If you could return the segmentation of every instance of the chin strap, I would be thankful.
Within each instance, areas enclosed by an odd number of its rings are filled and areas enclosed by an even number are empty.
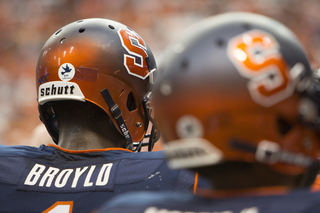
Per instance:
[[[241,151],[254,154],[257,161],[261,163],[270,164],[283,163],[295,166],[304,167],[309,168],[315,161],[313,158],[307,155],[301,153],[297,153],[281,149],[280,145],[276,143],[271,141],[263,140],[256,146],[250,143],[236,139],[231,139],[229,142],[230,146],[237,150],[241,150]]]
[[[319,159],[318,161],[314,161],[308,168],[306,173],[302,175],[302,177],[299,186],[300,187],[304,188],[305,187],[311,187],[320,171],[320,164]]]
[[[133,142],[131,136],[127,127],[122,116],[122,113],[118,105],[114,103],[114,102],[110,94],[107,89],[105,89],[101,91],[101,93],[102,95],[109,107],[122,133],[125,138],[126,142],[126,148],[132,150],[133,146]]]
[[[153,119],[150,114],[150,110],[151,106],[148,106],[151,99],[151,92],[147,93],[142,101],[142,103],[143,107],[148,119],[147,124],[149,124],[149,120],[151,122],[153,126],[152,125],[151,133],[144,136],[144,138],[149,138],[149,142],[143,142],[143,139],[139,142],[133,142],[128,129],[122,117],[122,114],[120,109],[118,105],[114,103],[114,102],[110,94],[107,89],[105,89],[100,92],[108,105],[121,131],[125,138],[126,142],[127,143],[126,148],[131,150],[135,152],[139,152],[143,146],[148,146],[148,151],[152,151],[154,144],[158,141],[160,137],[159,133],[155,127],[155,123]]]

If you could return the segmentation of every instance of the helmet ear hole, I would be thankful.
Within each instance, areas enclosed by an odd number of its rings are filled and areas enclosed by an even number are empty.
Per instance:
[[[279,117],[277,120],[277,126],[279,131],[282,135],[286,135],[292,128],[292,124],[286,119],[282,117]]]
[[[128,95],[127,102],[126,107],[127,105],[127,107],[130,112],[136,109],[137,109],[133,94],[131,91]]]
[[[48,102],[43,105],[45,119],[52,119],[54,117],[55,113],[51,102]]]

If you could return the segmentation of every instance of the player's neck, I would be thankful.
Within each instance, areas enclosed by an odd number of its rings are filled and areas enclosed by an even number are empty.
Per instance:
[[[78,131],[60,131],[59,134],[59,140],[58,145],[63,148],[71,150],[78,150],[99,149],[119,147],[120,147],[119,141],[116,140],[111,137],[105,137],[105,135],[104,134],[100,134],[96,132],[88,130],[89,129],[83,128],[82,130],[80,127]]]

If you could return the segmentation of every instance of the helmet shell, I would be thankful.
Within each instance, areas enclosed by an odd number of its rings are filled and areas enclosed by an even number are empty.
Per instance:
[[[301,174],[317,158],[319,151],[319,139],[315,130],[306,128],[300,120],[301,109],[302,105],[308,107],[309,112],[316,105],[296,89],[297,85],[303,81],[308,82],[312,81],[312,73],[308,59],[302,46],[297,38],[287,27],[276,21],[261,15],[246,13],[227,13],[205,19],[190,27],[179,40],[173,43],[162,53],[159,65],[160,75],[154,87],[154,104],[158,125],[168,149],[167,155],[172,166],[176,168],[193,168],[216,164],[225,161],[257,162],[270,164],[271,168],[281,173],[292,174]],[[266,153],[270,151],[273,155],[269,158]],[[312,103],[306,106],[305,102]]]
[[[118,22],[106,19],[93,18],[77,21],[69,24],[63,27],[51,36],[44,45],[40,54],[37,65],[36,74],[37,95],[38,99],[40,116],[54,140],[56,143],[58,140],[58,133],[53,127],[51,123],[51,115],[46,115],[49,102],[67,100],[88,101],[102,108],[109,116],[115,127],[121,132],[114,117],[108,105],[101,94],[102,90],[107,89],[113,100],[119,107],[126,125],[131,135],[133,141],[140,141],[145,136],[148,121],[146,113],[142,105],[141,101],[147,92],[153,73],[156,69],[156,64],[152,53],[149,47],[139,35],[128,27]]]

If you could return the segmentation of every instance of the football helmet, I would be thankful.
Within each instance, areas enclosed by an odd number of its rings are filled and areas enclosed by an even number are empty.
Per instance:
[[[109,116],[112,125],[124,136],[127,142],[127,148],[139,151],[142,145],[148,145],[142,141],[144,137],[150,137],[151,133],[146,135],[151,113],[147,105],[150,100],[149,84],[153,82],[153,76],[156,69],[156,63],[153,55],[148,45],[137,33],[128,27],[118,22],[106,19],[93,18],[73,22],[61,28],[50,37],[44,45],[39,57],[36,70],[37,98],[39,105],[40,117],[54,141],[58,143],[59,132],[55,124],[54,115],[50,107],[50,102],[66,100],[89,101],[104,110]],[[152,136],[158,135],[153,128]],[[149,151],[154,144],[149,143]]]
[[[158,126],[166,146],[169,163],[174,168],[196,168],[231,161],[268,164],[273,170],[282,174],[296,175],[303,174],[316,160],[319,155],[320,145],[317,131],[319,123],[319,104],[315,82],[306,53],[296,36],[286,27],[280,23],[262,15],[238,12],[223,14],[205,19],[190,27],[179,40],[171,44],[161,55],[159,62],[159,75],[154,87],[153,94],[154,108]]]

